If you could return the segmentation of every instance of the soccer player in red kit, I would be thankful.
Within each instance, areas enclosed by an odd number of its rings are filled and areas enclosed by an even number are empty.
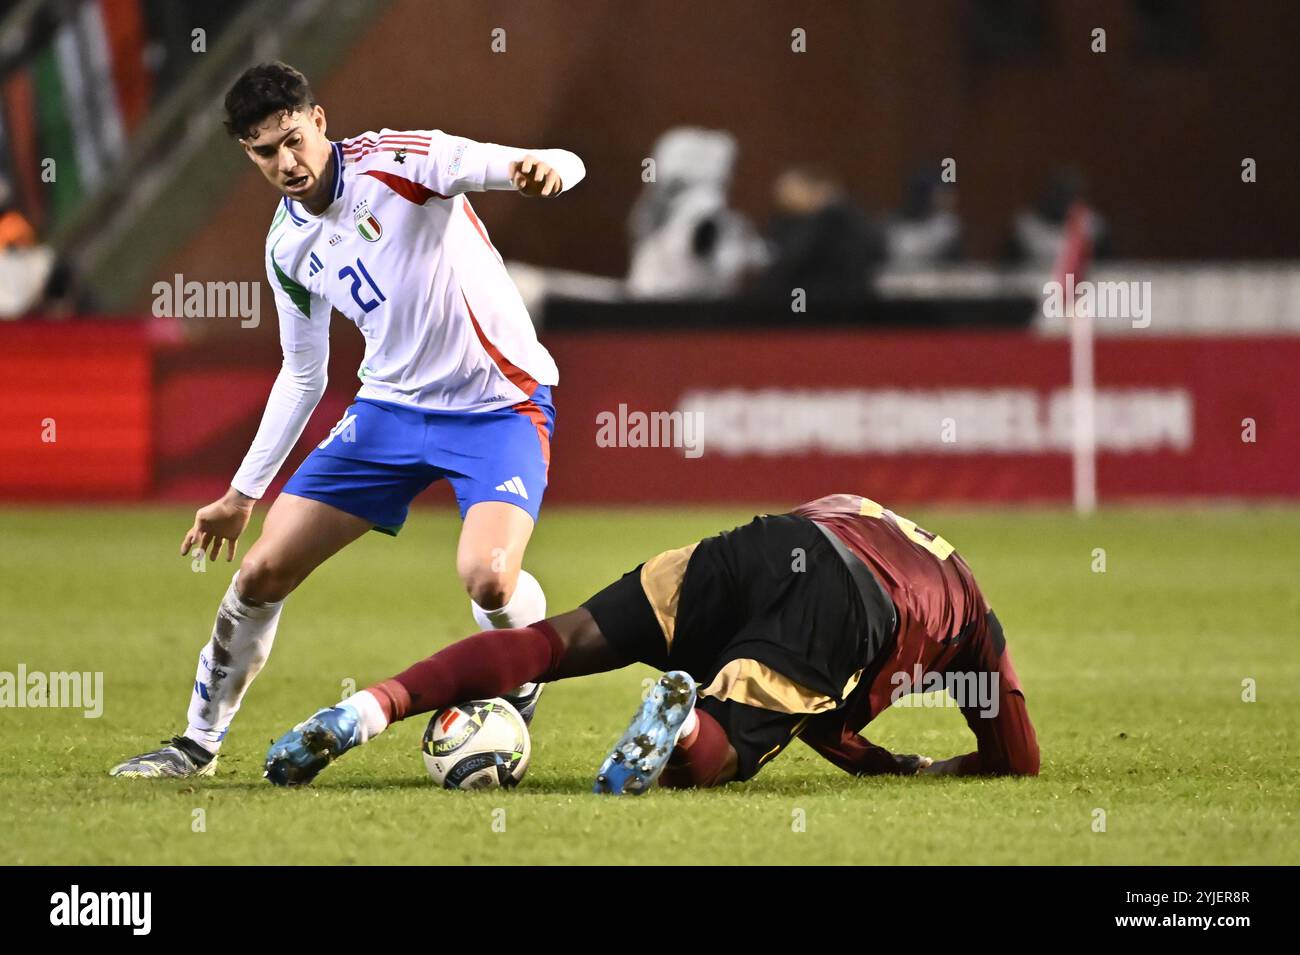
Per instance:
[[[992,692],[985,697],[975,692],[957,702],[978,743],[977,751],[924,767],[923,772],[938,774],[1036,775],[1039,767],[1038,745],[1000,623],[988,607],[969,567],[950,544],[870,500],[852,495],[833,495],[801,506],[793,512],[828,528],[854,555],[868,564],[898,612],[898,633],[870,678],[860,681],[841,709],[811,719],[798,736],[834,764],[856,775],[898,771],[894,756],[859,735],[862,728],[896,700],[902,687],[922,689],[930,682],[917,674],[956,675],[967,679],[956,686],[971,690],[971,680]]]
[[[277,785],[305,784],[342,753],[372,738],[398,719],[476,699],[493,698],[524,682],[555,680],[603,672],[641,661],[665,672],[597,773],[595,792],[640,794],[657,782],[670,787],[705,787],[749,779],[797,736],[837,766],[855,775],[935,773],[1035,775],[1040,764],[1037,743],[999,622],[990,610],[968,566],[947,542],[867,498],[839,493],[805,504],[786,514],[760,516],[742,527],[654,556],[574,610],[521,628],[487,631],[464,639],[340,704],[319,711],[271,744],[265,774]],[[864,739],[858,731],[901,695],[942,686],[952,692],[977,739],[977,751],[937,762],[921,756],[894,754]]]

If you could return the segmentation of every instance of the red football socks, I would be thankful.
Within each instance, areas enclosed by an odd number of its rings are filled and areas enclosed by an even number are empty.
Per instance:
[[[543,680],[563,655],[565,645],[550,623],[542,621],[523,628],[484,631],[459,641],[412,666],[398,675],[367,688],[380,703],[390,723],[415,715],[472,700],[496,697],[525,683]]]
[[[680,739],[659,779],[659,785],[669,788],[709,787],[718,784],[718,779],[726,764],[730,743],[722,726],[710,714],[696,708],[697,726],[690,736]]]

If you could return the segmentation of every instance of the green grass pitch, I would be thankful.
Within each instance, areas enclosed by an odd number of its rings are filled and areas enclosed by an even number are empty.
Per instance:
[[[345,690],[384,677],[475,629],[454,574],[455,515],[432,509],[417,511],[399,539],[370,534],[307,581],[285,608],[274,653],[238,715],[215,778],[194,783],[109,779],[109,766],[181,729],[196,660],[232,570],[223,560],[198,573],[175,552],[192,512],[178,508],[0,509],[0,671],[103,671],[105,712],[95,720],[68,709],[0,709],[0,863],[394,863],[891,863],[1294,864],[1300,861],[1295,768],[1300,729],[1300,510],[1111,510],[1086,520],[1049,510],[903,511],[953,542],[970,562],[1005,626],[1043,752],[1038,779],[849,778],[797,743],[750,782],[710,792],[654,792],[640,799],[602,799],[589,794],[594,769],[636,708],[645,668],[552,685],[533,725],[533,766],[514,792],[462,793],[434,789],[417,752],[425,719],[415,718],[337,764],[308,789],[275,790],[261,778],[261,761],[269,739]],[[528,565],[545,585],[554,611],[566,610],[647,556],[747,520],[749,510],[569,510],[549,508],[534,538]],[[868,728],[872,740],[899,751],[943,757],[970,750],[972,739],[955,709],[894,709]],[[1105,551],[1106,572],[1093,572],[1095,548]],[[1255,681],[1257,701],[1241,699],[1246,679]],[[1098,809],[1105,811],[1105,832],[1093,831]]]

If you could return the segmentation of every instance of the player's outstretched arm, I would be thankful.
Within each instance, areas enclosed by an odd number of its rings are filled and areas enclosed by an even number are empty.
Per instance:
[[[480,142],[434,130],[406,134],[428,138],[428,156],[424,157],[414,153],[404,157],[402,175],[414,177],[443,198],[476,190],[516,191],[525,196],[550,198],[573,189],[585,176],[585,165],[576,153],[560,148],[528,148]]]
[[[1040,758],[1035,731],[1029,719],[1024,698],[1020,691],[1004,688],[999,693],[996,715],[992,715],[977,707],[962,707],[964,717],[977,738],[979,748],[975,752],[935,762],[921,772],[937,775],[1038,775]]]
[[[859,776],[890,774],[899,775],[913,775],[929,766],[932,762],[928,756],[896,754],[871,742],[847,725],[840,712],[836,711],[810,720],[798,737],[831,763],[851,774]]]
[[[303,431],[327,384],[328,340],[330,304],[297,284],[273,260],[275,225],[268,240],[267,275],[276,301],[283,358],[281,369],[272,386],[258,431],[225,496],[196,511],[195,522],[182,541],[181,553],[188,556],[194,546],[209,552],[209,559],[215,560],[224,543],[228,562],[233,560],[237,541],[248,524],[255,502],[263,495]]]

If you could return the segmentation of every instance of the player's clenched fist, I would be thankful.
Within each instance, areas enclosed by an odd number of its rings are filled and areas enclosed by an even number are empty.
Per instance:
[[[223,498],[199,509],[196,513],[194,524],[185,536],[181,549],[182,556],[190,556],[193,547],[208,552],[208,560],[216,560],[222,544],[226,543],[226,558],[228,562],[233,560],[236,541],[247,525],[251,516],[254,500],[231,489]]]
[[[560,176],[552,166],[531,155],[526,155],[522,160],[510,162],[509,169],[512,183],[519,192],[528,197],[549,197],[559,194],[563,186]]]

